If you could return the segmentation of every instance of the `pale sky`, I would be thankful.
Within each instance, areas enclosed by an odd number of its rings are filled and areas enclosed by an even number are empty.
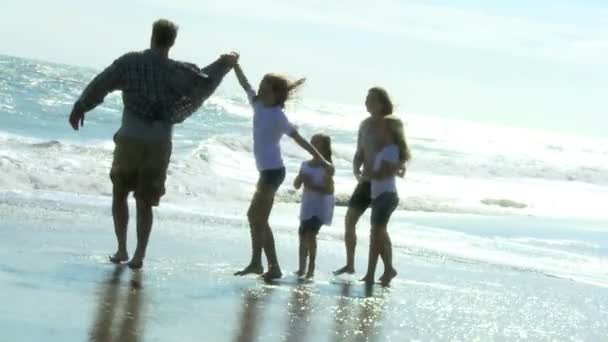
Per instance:
[[[392,0],[365,1],[361,0],[303,1],[234,0],[212,1],[188,0],[107,0],[102,2],[58,0],[3,0],[0,22],[2,37],[0,53],[97,68],[103,68],[123,52],[147,48],[152,21],[163,16],[180,24],[180,32],[172,57],[204,65],[223,52],[234,49],[241,53],[241,63],[252,81],[256,83],[265,72],[283,72],[309,78],[301,97],[350,104],[362,103],[369,86],[381,85],[387,88],[402,112],[425,114],[455,119],[549,130],[572,134],[608,137],[608,112],[604,93],[608,82],[608,0],[505,0],[501,1],[459,0],[398,1]],[[238,91],[234,77],[227,77],[223,90]]]

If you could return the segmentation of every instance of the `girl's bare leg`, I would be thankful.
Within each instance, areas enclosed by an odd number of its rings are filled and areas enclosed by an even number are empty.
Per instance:
[[[309,250],[309,261],[308,270],[306,276],[306,278],[310,279],[314,277],[316,263],[317,245],[317,241],[316,234],[311,232],[312,233],[308,233],[306,237]]]
[[[252,253],[250,263],[242,270],[234,274],[240,276],[250,274],[262,274],[264,270],[262,263],[262,254],[266,241],[266,235],[268,228],[268,218],[273,205],[274,191],[268,187],[261,185],[256,191],[253,197],[247,214],[250,227],[250,231],[252,246]]]
[[[303,234],[299,234],[299,268],[297,272],[296,273],[298,277],[302,277],[305,273],[307,258],[308,252],[305,240],[304,241],[304,236]]]

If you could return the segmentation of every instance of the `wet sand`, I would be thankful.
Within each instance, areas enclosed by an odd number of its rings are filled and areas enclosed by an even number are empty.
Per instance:
[[[0,308],[0,341],[360,341],[459,340],[464,341],[569,340],[602,341],[608,334],[608,288],[551,276],[528,269],[439,256],[405,247],[395,248],[395,263],[400,273],[390,288],[364,286],[353,277],[335,278],[329,272],[343,263],[343,243],[332,238],[320,239],[317,276],[315,283],[300,283],[291,274],[273,284],[266,284],[254,277],[233,277],[232,273],[244,265],[249,257],[248,227],[241,217],[244,205],[207,207],[205,213],[185,213],[160,208],[144,270],[137,272],[110,264],[106,259],[115,244],[108,207],[84,201],[78,204],[34,200],[0,204],[0,288],[3,304]],[[284,274],[296,268],[296,229],[285,226],[276,235]],[[357,256],[358,276],[362,276],[367,250],[366,229],[362,228]],[[413,221],[442,220],[440,214],[417,216]],[[294,207],[278,205],[278,213],[292,211]],[[130,230],[130,246],[134,246],[134,232]],[[445,217],[445,225],[455,224]],[[406,220],[408,215],[400,215],[399,220]],[[326,228],[338,232],[339,227]],[[344,213],[338,209],[337,218]]]

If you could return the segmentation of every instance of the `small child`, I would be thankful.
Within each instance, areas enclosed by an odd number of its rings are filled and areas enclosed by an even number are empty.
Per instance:
[[[306,279],[312,279],[314,276],[317,247],[317,235],[322,225],[330,225],[332,220],[334,207],[334,190],[333,177],[324,167],[322,161],[317,158],[313,158],[312,160],[303,162],[298,175],[294,181],[294,187],[297,189],[304,186],[301,203],[299,235],[299,268],[296,274],[300,277],[305,276]],[[316,134],[311,139],[311,145],[315,147],[327,161],[332,162],[331,139],[329,136],[322,134]],[[307,257],[308,259],[308,268],[305,274]]]

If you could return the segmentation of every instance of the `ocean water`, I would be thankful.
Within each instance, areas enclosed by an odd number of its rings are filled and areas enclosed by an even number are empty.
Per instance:
[[[608,141],[455,121],[402,112],[414,157],[404,180],[398,180],[402,209],[394,214],[390,227],[398,275],[389,291],[364,299],[358,297],[362,289],[353,283],[354,296],[342,293],[329,273],[343,263],[342,220],[346,208],[337,208],[334,226],[321,230],[317,281],[308,288],[284,286],[265,288],[253,279],[238,280],[230,275],[248,259],[249,238],[245,213],[257,176],[252,156],[251,113],[243,94],[219,92],[194,116],[176,128],[166,196],[155,218],[155,232],[148,252],[143,302],[154,309],[139,318],[147,324],[145,335],[153,339],[171,335],[178,327],[188,340],[200,335],[201,316],[213,327],[204,331],[219,340],[235,333],[250,334],[248,316],[262,320],[249,293],[262,293],[262,306],[273,308],[258,335],[270,340],[285,340],[282,329],[304,341],[349,335],[350,324],[362,324],[364,329],[353,329],[353,340],[366,340],[366,325],[382,331],[376,340],[560,340],[598,340],[607,335],[608,295]],[[100,313],[106,307],[108,287],[106,254],[113,248],[109,198],[112,187],[108,176],[113,150],[112,136],[119,126],[122,106],[118,94],[110,95],[102,106],[87,115],[84,129],[75,133],[66,121],[74,101],[97,71],[0,55],[0,256],[0,278],[8,297],[54,303],[41,306],[42,318],[30,318],[22,302],[13,299],[0,314],[0,329],[25,340],[37,341],[43,336],[56,336],[56,340],[71,340],[85,335],[96,285],[101,288]],[[343,203],[355,185],[350,166],[359,122],[367,116],[362,107],[317,102],[307,99],[305,88],[300,98],[289,105],[288,114],[306,136],[322,131],[333,137],[337,195]],[[306,154],[286,138],[282,144],[289,175],[281,190],[271,218],[284,270],[296,268],[297,194],[289,186]],[[292,320],[281,326],[287,299],[289,308],[314,311],[313,319]],[[366,259],[367,234],[360,227],[357,266],[362,273]],[[293,322],[309,322],[309,340]],[[264,302],[264,292],[275,292],[272,302]],[[339,318],[361,310],[360,319]],[[211,304],[219,310],[199,310]],[[336,316],[335,329],[327,318]],[[232,317],[243,310],[242,319]],[[235,327],[224,323],[236,319]],[[231,74],[225,82],[236,82]]]
[[[446,120],[404,112],[400,114],[407,123],[407,133],[414,157],[405,179],[399,182],[403,208],[422,211],[485,214],[519,214],[558,217],[605,218],[605,204],[608,200],[608,140],[561,136],[556,134]],[[0,171],[4,175],[0,181],[1,191],[46,191],[108,196],[111,190],[108,174],[113,149],[112,136],[119,126],[122,107],[119,94],[110,95],[102,106],[88,114],[83,131],[73,132],[66,122],[74,101],[95,74],[94,70],[0,55]],[[211,199],[222,201],[245,201],[249,199],[257,177],[251,151],[251,112],[242,93],[228,94],[221,92],[206,103],[200,112],[175,129],[174,153],[169,176],[167,202],[196,203]],[[350,172],[358,124],[366,115],[363,106],[347,106],[307,100],[305,88],[300,98],[288,107],[288,114],[306,136],[323,131],[333,138],[334,156],[337,172],[337,195],[344,201],[356,184]],[[278,199],[284,202],[297,201],[298,196],[288,186],[300,163],[308,156],[286,137],[283,148],[289,175]],[[234,82],[232,75],[228,75],[225,82]]]

